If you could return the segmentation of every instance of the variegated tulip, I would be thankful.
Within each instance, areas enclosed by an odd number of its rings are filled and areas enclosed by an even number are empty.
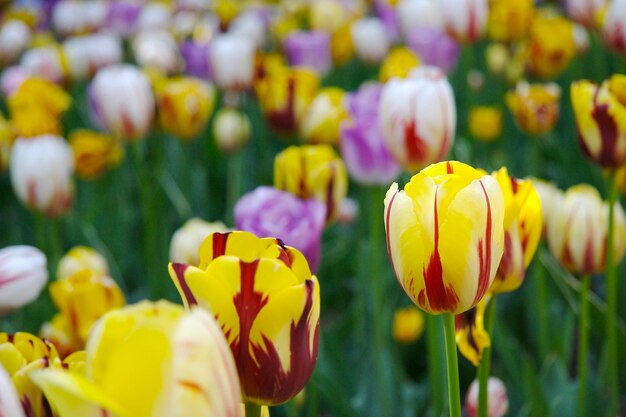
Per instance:
[[[612,0],[608,6],[604,15],[604,20],[602,26],[602,36],[605,43],[608,47],[621,54],[626,54],[626,0]]]
[[[7,312],[28,304],[37,298],[46,284],[48,279],[48,274],[46,266],[46,258],[44,254],[36,248],[29,246],[10,246],[0,250],[0,313]]]
[[[511,112],[518,127],[523,131],[532,135],[539,135],[548,132],[554,128],[559,116],[559,109],[561,93],[560,87],[556,83],[536,84],[529,84],[525,82],[519,82],[514,90],[509,91],[506,96],[506,102]]]
[[[522,284],[527,269],[537,249],[542,233],[542,218],[541,199],[530,180],[523,180],[509,176],[507,168],[502,168],[492,174],[499,184],[503,193],[505,206],[504,231],[505,229],[504,253],[494,280],[489,290],[492,293],[510,292],[518,288]]]
[[[254,57],[255,51],[253,42],[248,37],[234,34],[227,34],[216,37],[212,42],[209,52],[213,70],[214,80],[218,87],[224,90],[234,92],[247,89],[252,85],[254,65]]]
[[[616,168],[626,163],[626,75],[616,74],[598,86],[591,81],[583,80],[574,82],[571,87],[571,99],[577,126],[579,143],[585,155],[594,162],[605,168]]]
[[[581,184],[569,188],[554,204],[553,211],[548,228],[548,241],[549,249],[555,257],[564,267],[572,272],[582,274],[590,274],[602,272],[606,267],[606,262],[608,215],[609,208],[607,203],[602,201],[601,197],[597,190],[588,184]],[[613,246],[615,265],[620,262],[626,251],[626,218],[620,203],[616,202],[614,208],[614,237]]]
[[[72,80],[82,80],[92,76],[100,69],[110,65],[119,64],[123,59],[122,41],[119,36],[109,33],[97,33],[92,35],[82,36],[78,36],[66,39],[63,44],[63,49],[67,62],[68,71]]]
[[[509,402],[505,385],[501,380],[495,377],[489,377],[487,384],[488,394],[487,392],[488,402],[487,417],[502,417],[506,416],[509,410]],[[478,410],[479,384],[478,380],[474,380],[468,390],[465,401],[465,408],[469,417],[478,417]]]
[[[299,147],[292,146],[283,151],[276,156],[274,166],[274,185],[277,189],[286,190],[303,199],[314,197],[326,204],[326,216],[327,222],[335,220],[339,214],[341,204],[347,193],[348,182],[346,170],[342,161],[330,145],[304,145]]]
[[[483,172],[460,162],[450,161],[431,165],[412,177],[402,191],[395,182],[386,194],[384,218],[389,256],[398,282],[417,306],[431,314],[450,313],[459,314],[470,309],[480,301],[493,281],[504,250],[504,225],[505,210],[503,194],[496,180]]]
[[[565,7],[568,14],[575,21],[589,28],[596,27],[597,15],[605,6],[608,0],[565,0]]]
[[[284,403],[294,396],[304,387],[314,368],[318,349],[320,304],[318,280],[311,273],[306,260],[300,252],[274,238],[258,238],[250,233],[238,231],[225,234],[214,233],[205,240],[200,249],[200,263],[198,268],[182,264],[169,264],[170,274],[186,306],[200,305],[215,315],[227,338],[236,362],[244,401],[264,405],[272,405]]]
[[[533,0],[519,0],[515,1],[505,0],[490,0],[489,14],[487,24],[487,33],[490,39],[499,42],[503,42],[507,43],[519,40],[526,36],[530,28],[535,11]]]
[[[539,195],[541,203],[542,219],[542,236],[547,238],[547,230],[552,217],[555,205],[559,200],[561,192],[553,183],[540,179],[532,178],[531,180],[535,189]]]
[[[140,67],[145,68],[153,69],[165,74],[170,74],[174,73],[181,67],[182,59],[179,49],[171,33],[164,29],[148,29],[137,34],[133,42],[133,48],[135,60]]]
[[[483,351],[491,346],[491,339],[484,326],[485,311],[492,296],[486,295],[476,306],[461,314],[455,317],[455,336],[458,349],[463,356],[475,366],[479,366],[482,358]]]
[[[313,100],[304,114],[300,129],[301,136],[307,143],[316,144],[338,144],[340,135],[340,123],[347,118],[347,114],[344,108],[343,103],[345,93],[342,89],[335,87],[328,87],[320,90]]]
[[[48,369],[30,373],[31,378],[42,390],[60,417],[84,416],[91,417],[110,415],[124,417],[188,416],[241,417],[240,396],[236,369],[230,352],[218,325],[212,317],[198,308],[186,313],[182,307],[163,301],[154,303],[146,301],[106,314],[95,326],[88,340],[84,377],[59,369]]]
[[[563,72],[577,53],[577,48],[574,36],[574,26],[571,21],[559,15],[545,13],[539,15],[533,19],[530,31],[528,51],[528,67],[533,74],[541,78],[555,78]]]
[[[26,68],[30,74],[34,75],[55,83],[60,83],[66,80],[69,74],[69,70],[66,58],[62,49],[58,43],[50,46],[46,46],[28,49],[20,59],[20,65]]]
[[[72,206],[74,188],[72,177],[74,168],[73,153],[70,146],[60,137],[51,135],[45,135],[32,138],[19,138],[13,143],[10,159],[10,170],[13,189],[18,199],[29,208],[40,212],[50,217],[57,217],[62,215]]]
[[[25,417],[25,414],[21,404],[16,390],[9,375],[2,365],[0,368],[0,415],[14,417]]]
[[[198,136],[205,127],[213,111],[215,100],[215,90],[212,84],[193,77],[177,77],[166,81],[157,91],[158,118],[160,126],[167,132],[172,134],[183,140],[188,141]]]
[[[124,151],[120,143],[107,135],[88,130],[80,129],[73,131],[69,136],[69,142],[73,151],[76,174],[83,179],[95,179],[101,176],[109,169],[118,165],[122,160],[124,156]]]
[[[445,75],[440,69],[433,67],[419,67],[407,79],[392,79],[384,85],[380,104],[380,120],[388,149],[400,164],[409,170],[416,171],[432,163],[440,161],[446,156],[454,141],[456,122],[456,109],[452,89]]]
[[[488,0],[441,0],[441,9],[444,27],[450,36],[456,40],[463,43],[473,43],[479,40],[485,31],[488,14]]]
[[[182,263],[190,265],[197,266],[200,261],[198,253],[201,245],[205,238],[211,234],[217,232],[224,233],[228,231],[227,227],[222,222],[214,222],[210,223],[200,218],[191,218],[182,227],[176,230],[172,237],[170,245],[170,261],[177,263]]]
[[[102,255],[94,249],[86,246],[76,246],[69,250],[60,260],[57,267],[56,276],[56,280],[64,280],[79,272],[86,270],[92,271],[100,275],[109,275],[109,268],[106,260],[103,255]]]
[[[147,77],[136,67],[127,64],[108,66],[98,71],[89,88],[89,100],[91,113],[95,120],[110,132],[117,138],[132,141],[140,140],[149,130],[153,122],[155,102],[151,86]]]

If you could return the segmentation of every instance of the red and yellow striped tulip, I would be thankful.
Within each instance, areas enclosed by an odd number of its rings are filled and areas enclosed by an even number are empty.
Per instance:
[[[59,369],[48,369],[30,373],[31,378],[43,391],[59,417],[91,417],[112,416],[117,417],[196,416],[219,417],[241,417],[239,388],[236,370],[232,357],[219,326],[211,316],[199,308],[187,313],[181,306],[164,301],[154,303],[146,301],[106,314],[93,329],[87,344],[84,375]]]
[[[510,292],[518,288],[523,282],[526,270],[536,252],[542,233],[542,214],[540,197],[530,180],[522,180],[509,176],[507,168],[502,168],[492,174],[499,184],[503,193],[505,205],[505,216],[504,220],[505,238],[504,253],[494,280],[489,290],[492,293]]]
[[[484,326],[484,319],[486,308],[491,299],[491,295],[487,295],[473,308],[455,317],[455,334],[457,346],[460,353],[475,366],[479,366],[484,349],[491,346],[491,339]]]
[[[477,304],[493,282],[504,248],[504,200],[502,192],[496,180],[482,171],[457,161],[448,161],[431,165],[412,177],[403,190],[399,190],[396,183],[392,184],[385,198],[385,223],[388,251],[395,274],[400,284],[415,304],[427,312],[433,314],[447,313],[460,314]]]
[[[571,98],[577,125],[579,142],[585,155],[594,162],[605,168],[616,168],[626,163],[626,75],[616,74],[599,86],[590,81],[582,80],[572,83],[571,90]]]
[[[272,405],[284,403],[294,396],[304,387],[314,369],[318,348],[320,303],[318,280],[311,273],[306,260],[300,252],[273,238],[258,238],[250,233],[238,231],[224,234],[215,233],[206,238],[200,249],[200,264],[198,268],[182,264],[169,264],[170,274],[186,306],[200,305],[213,313],[226,336],[237,365],[244,401],[264,405]]]
[[[560,87],[556,83],[536,84],[529,84],[526,82],[519,82],[514,90],[507,92],[506,97],[506,103],[510,110],[518,127],[523,131],[532,135],[539,135],[548,132],[554,128],[559,116],[559,108],[561,93]]]

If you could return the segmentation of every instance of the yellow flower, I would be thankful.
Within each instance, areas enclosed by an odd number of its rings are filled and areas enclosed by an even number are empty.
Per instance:
[[[228,24],[232,21],[238,16],[241,11],[243,6],[240,1],[232,0],[217,0],[213,10],[215,14],[219,17],[222,27],[228,27]]]
[[[572,83],[570,94],[578,131],[579,142],[585,155],[594,162],[605,168],[616,168],[626,163],[626,75],[616,74],[599,86],[590,81],[582,80]]]
[[[4,116],[0,113],[0,174],[8,168],[9,164],[9,157],[12,144],[14,138],[12,133],[10,124]]]
[[[320,90],[309,106],[305,113],[301,124],[300,131],[302,137],[307,143],[316,144],[330,144],[337,145],[339,142],[340,130],[340,125],[343,120],[347,118],[347,113],[343,105],[345,91],[336,87],[328,87]]]
[[[502,42],[510,42],[522,39],[527,35],[534,15],[534,4],[533,0],[518,0],[514,1],[506,0],[489,0],[490,5],[487,23],[487,33],[489,38],[495,41]]]
[[[346,23],[332,34],[331,39],[331,54],[335,65],[340,66],[346,64],[354,55],[354,47],[350,30],[350,23]]]
[[[420,58],[410,49],[406,47],[394,47],[389,53],[382,63],[379,72],[379,80],[383,83],[394,77],[407,78],[411,71],[421,65]]]
[[[499,138],[501,134],[503,124],[502,115],[502,111],[499,107],[493,106],[478,106],[470,108],[469,116],[469,129],[470,133],[475,139],[487,142],[493,141]]]
[[[491,340],[489,335],[484,328],[484,317],[486,308],[491,299],[491,295],[487,295],[473,308],[455,317],[455,328],[456,342],[460,353],[475,366],[479,365],[482,358],[482,354],[483,350],[491,345]]]
[[[533,21],[530,32],[528,60],[530,69],[536,76],[544,78],[554,78],[561,74],[567,67],[572,59],[576,54],[576,44],[574,36],[574,26],[572,22],[558,15],[547,15],[543,14],[536,17]]]
[[[392,184],[386,195],[384,217],[388,251],[395,274],[400,284],[415,304],[426,312],[433,314],[448,313],[459,314],[475,306],[484,295],[493,281],[504,249],[504,199],[497,181],[492,177],[463,163],[451,161],[431,165],[412,177],[404,190],[399,190],[396,183]]]
[[[312,275],[306,260],[300,252],[273,238],[258,238],[250,233],[238,231],[224,234],[215,233],[206,238],[200,249],[200,263],[198,268],[182,264],[169,264],[170,274],[186,306],[199,305],[209,310],[217,319],[229,343],[237,365],[244,401],[265,405],[272,405],[284,403],[297,394],[305,385],[314,369],[318,349],[320,304],[318,280]]]
[[[506,97],[506,103],[512,113],[518,127],[525,132],[532,135],[539,135],[547,132],[553,129],[559,116],[559,109],[561,93],[560,87],[554,83],[540,84],[530,84],[523,82],[517,83],[516,90],[507,92]]]
[[[411,343],[418,340],[423,333],[425,324],[423,314],[418,308],[412,306],[410,307],[400,308],[395,311],[393,322],[393,336],[395,341],[399,343],[406,344]]]
[[[280,153],[276,156],[274,166],[274,186],[279,189],[287,191],[303,199],[315,197],[326,204],[327,210],[326,216],[328,222],[335,220],[339,215],[342,202],[347,193],[348,182],[346,170],[343,162],[336,154],[332,147],[328,145],[305,145],[301,146],[291,146]]]
[[[24,107],[17,111],[12,112],[10,121],[15,137],[21,137],[30,138],[49,134],[61,136],[61,125],[59,117],[52,114],[43,107],[32,106],[34,107]]]
[[[70,107],[71,103],[71,96],[60,87],[55,84],[43,79],[35,78],[29,78],[24,81],[13,95],[9,98],[7,103],[11,114],[13,114],[27,108],[37,107],[41,108],[51,115],[58,117]]]
[[[69,278],[73,275],[84,270],[88,270],[100,275],[109,275],[109,269],[106,259],[102,255],[92,248],[85,246],[76,246],[69,250],[60,260],[57,267],[57,280],[64,280]]]
[[[210,417],[227,416],[240,417],[240,396],[235,366],[221,331],[214,319],[202,310],[187,312],[181,307],[164,301],[154,303],[146,301],[109,313],[100,320],[91,333],[87,344],[84,376],[58,369],[49,369],[30,373],[31,377],[42,390],[60,417],[89,416],[141,417],[164,416],[177,417],[202,415]]]
[[[107,169],[118,165],[122,160],[124,155],[124,151],[121,145],[110,136],[93,131],[84,129],[79,129],[73,131],[69,136],[69,142],[74,154],[74,164],[77,175],[84,179],[95,179],[102,175]]]
[[[205,127],[214,108],[215,96],[215,90],[211,85],[201,80],[191,77],[177,77],[167,81],[157,93],[157,100],[159,120],[160,125],[165,131],[174,135],[183,140],[188,141],[198,136]]]
[[[498,181],[504,196],[505,208],[504,228],[505,232],[505,238],[504,253],[497,272],[496,277],[489,290],[492,293],[510,292],[518,288],[523,282],[526,270],[536,252],[542,233],[542,213],[540,196],[530,180],[523,180],[510,177],[506,168],[502,168],[491,175]]]

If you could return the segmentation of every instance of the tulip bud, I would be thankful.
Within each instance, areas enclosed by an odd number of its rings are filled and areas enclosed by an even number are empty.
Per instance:
[[[288,36],[284,42],[285,51],[291,66],[296,66],[305,67],[314,71],[321,75],[326,74],[330,69],[332,65],[331,58],[330,37],[326,32],[320,31],[295,31]]]
[[[246,145],[250,139],[251,125],[249,117],[244,113],[232,108],[223,107],[216,113],[213,123],[213,136],[218,148],[225,153],[235,153]]]
[[[23,22],[19,20],[6,20],[0,29],[0,63],[4,65],[14,63],[31,42],[31,32],[29,27]]]
[[[509,403],[505,385],[501,380],[495,377],[489,377],[487,385],[488,395],[487,393],[488,401],[487,417],[504,417],[508,412]],[[478,414],[478,407],[479,385],[478,380],[474,380],[468,390],[465,402],[465,408],[469,416],[470,417],[476,417]]]
[[[423,333],[425,325],[423,313],[417,307],[406,307],[395,310],[393,324],[393,336],[395,341],[402,344],[408,344],[417,341]]]
[[[200,218],[191,218],[182,227],[176,230],[172,237],[170,245],[170,259],[172,262],[183,263],[196,266],[200,261],[198,255],[200,246],[206,237],[211,234],[217,232],[225,233],[229,230],[222,222],[214,222],[210,223]]]
[[[137,141],[147,134],[153,122],[155,101],[150,83],[147,77],[135,67],[127,64],[122,64],[101,69],[94,78],[89,88],[89,101],[92,114],[96,121],[118,138],[122,138],[131,141]]]
[[[46,257],[41,251],[33,247],[27,246],[10,246],[0,250],[0,313],[5,313],[28,304],[37,298],[46,284],[48,279],[48,273],[46,267]]]
[[[443,25],[448,34],[459,42],[466,43],[474,43],[479,40],[485,31],[488,13],[488,4],[487,0],[441,0],[441,10],[443,18]]]
[[[493,281],[504,250],[504,198],[498,183],[493,177],[460,162],[448,161],[431,165],[412,177],[404,190],[400,190],[395,182],[386,193],[384,217],[388,251],[392,266],[399,283],[417,306],[431,314],[451,313],[458,314],[468,310],[480,301]]]
[[[559,109],[561,93],[560,87],[556,83],[536,84],[529,85],[527,82],[519,82],[514,90],[507,92],[506,97],[506,103],[512,113],[517,126],[524,132],[534,135],[539,135],[548,132],[554,128],[559,116]]]
[[[11,66],[13,67],[6,68],[3,72],[0,81],[0,86],[3,94],[7,97],[9,97],[15,93],[19,88],[23,82],[27,79],[33,75],[30,70],[22,66]]]
[[[351,26],[351,31],[352,41],[355,48],[356,54],[362,61],[368,64],[373,65],[379,64],[386,56],[390,46],[390,41],[385,28],[381,21],[376,18],[365,18],[354,22]]]
[[[254,65],[254,56],[255,52],[253,43],[249,38],[244,36],[231,34],[226,34],[216,37],[211,44],[209,53],[215,81],[218,87],[228,91],[238,91],[248,89],[252,84]]]
[[[0,365],[0,415],[14,417],[25,417],[24,411],[13,383],[10,376],[7,372],[4,367]]]
[[[73,153],[70,147],[62,138],[51,135],[44,135],[29,139],[19,138],[14,142],[11,153],[10,162],[11,183],[18,199],[25,205],[50,217],[57,217],[65,213],[72,205],[74,189],[72,175],[74,170]]]
[[[626,54],[626,31],[624,27],[624,23],[626,20],[626,0],[613,0],[609,5],[605,15],[602,27],[602,36],[605,43],[608,47],[621,54]]]
[[[347,116],[343,106],[344,90],[336,87],[329,87],[321,90],[313,100],[304,114],[300,129],[301,136],[307,143],[316,144],[337,144],[339,141],[340,129],[340,124]]]
[[[468,125],[470,133],[474,139],[486,142],[490,142],[499,138],[501,134],[503,126],[503,122],[502,111],[500,107],[492,106],[479,106],[470,108]]]
[[[541,14],[534,18],[531,26],[528,50],[528,66],[531,72],[535,75],[542,78],[555,78],[563,72],[569,64],[572,58],[576,55],[577,49],[574,34],[574,26],[572,22],[558,15]]]
[[[171,74],[175,72],[180,68],[182,61],[178,47],[173,37],[168,31],[161,29],[149,29],[141,32],[136,36],[133,42],[133,48],[135,60],[140,67],[145,68],[155,69],[165,74]]]
[[[79,35],[91,32],[98,32],[104,25],[108,11],[108,3],[105,1],[91,1],[87,2],[72,0],[62,0],[55,4],[52,15],[52,25],[54,29],[60,36]]]
[[[108,275],[109,271],[108,264],[105,258],[95,250],[86,246],[76,246],[67,252],[60,260],[57,267],[56,276],[58,281],[67,279],[79,272],[86,270],[94,272],[97,275]]]
[[[447,79],[441,70],[433,67],[419,67],[408,79],[393,79],[384,85],[380,105],[380,120],[387,147],[398,162],[408,170],[416,171],[425,166],[443,159],[451,148],[455,136],[456,114],[453,91]]]

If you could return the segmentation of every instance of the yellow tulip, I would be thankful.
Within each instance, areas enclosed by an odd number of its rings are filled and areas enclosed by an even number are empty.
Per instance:
[[[307,143],[316,144],[328,144],[335,145],[339,143],[340,127],[341,122],[347,118],[347,113],[343,105],[345,91],[336,87],[329,87],[320,90],[309,106],[303,117],[300,129],[301,136]]]
[[[470,108],[469,116],[469,129],[470,133],[475,139],[486,142],[490,142],[499,138],[501,134],[503,125],[502,111],[499,107],[493,106],[477,106]]]
[[[93,329],[87,344],[84,376],[58,369],[48,369],[30,373],[31,378],[42,390],[60,417],[86,416],[145,417],[167,416],[174,417],[197,415],[212,417],[225,416],[239,417],[241,400],[235,366],[230,352],[218,325],[212,317],[200,309],[187,312],[181,307],[164,301],[154,303],[146,301],[106,314]]]
[[[69,108],[72,101],[71,96],[60,87],[49,81],[37,78],[29,78],[24,81],[13,95],[9,98],[7,103],[10,111],[12,114],[27,108],[36,107],[40,107],[53,116],[59,116]]]
[[[379,72],[379,80],[383,83],[394,77],[407,78],[411,71],[421,65],[420,58],[410,49],[406,47],[397,47],[392,49],[382,63]]]
[[[420,338],[423,333],[425,324],[423,313],[417,308],[413,306],[397,309],[394,314],[393,323],[393,336],[395,341],[399,343],[406,344],[414,342]]]
[[[479,365],[482,358],[482,352],[491,345],[491,339],[484,327],[484,317],[486,308],[490,300],[491,296],[487,295],[473,308],[455,317],[455,329],[456,341],[459,352],[475,366]]]
[[[577,126],[579,142],[585,155],[600,166],[607,168],[616,168],[626,163],[626,75],[616,74],[599,86],[590,81],[582,80],[572,83],[571,90],[571,98]]]
[[[489,38],[495,41],[502,42],[510,42],[522,39],[527,35],[531,25],[534,13],[534,4],[533,0],[518,0],[514,1],[506,0],[489,0],[490,5],[487,23],[487,33]]]
[[[497,181],[489,175],[468,165],[452,160],[431,165],[412,177],[402,191],[395,182],[386,194],[384,218],[388,251],[394,271],[399,283],[415,304],[426,312],[433,314],[447,313],[460,314],[477,304],[493,282],[504,248],[504,198]]]
[[[106,260],[102,255],[92,248],[85,246],[76,246],[69,250],[60,260],[57,267],[57,280],[63,280],[68,278],[78,272],[85,270],[89,270],[101,275],[108,275],[109,271],[108,264]]]
[[[560,87],[556,84],[552,83],[542,84],[530,84],[523,82],[517,83],[516,90],[507,92],[506,97],[506,101],[507,105],[511,111],[518,127],[523,131],[532,135],[538,135],[548,132],[554,128],[559,116],[559,108],[561,93]]]
[[[0,115],[0,174],[8,168],[9,164],[9,157],[13,140],[14,138],[12,133],[10,124],[1,113]]]
[[[348,182],[346,170],[343,162],[329,145],[304,145],[299,147],[291,146],[277,155],[275,159],[274,170],[274,186],[280,190],[284,190],[304,199],[315,197],[326,204],[327,208],[326,218],[328,222],[335,220],[339,215],[342,202],[347,193]]]
[[[107,169],[118,165],[122,160],[124,155],[124,151],[120,144],[111,137],[97,132],[84,129],[79,129],[72,132],[69,136],[69,142],[74,154],[74,163],[76,172],[82,179],[94,179],[102,175]]]
[[[554,78],[561,74],[567,67],[572,59],[577,53],[574,35],[574,26],[572,22],[565,18],[557,15],[548,15],[544,14],[536,17],[533,21],[530,32],[529,47],[529,51],[528,55],[529,61],[529,66],[532,73],[541,78]]]
[[[283,245],[280,240],[272,238],[258,238],[250,233],[238,231],[224,234],[215,233],[206,238],[200,249],[200,263],[198,268],[182,264],[171,264],[168,269],[186,307],[198,305],[207,309],[216,317],[226,336],[236,362],[244,401],[264,405],[272,405],[284,403],[297,394],[305,385],[314,369],[318,349],[320,304],[318,280],[311,272],[304,256],[294,248]]]
[[[59,117],[50,113],[43,107],[34,106],[24,108],[12,113],[10,121],[11,127],[15,136],[29,138],[48,134],[55,135],[61,135],[62,128]]]
[[[505,206],[505,216],[504,220],[505,238],[504,253],[494,281],[489,290],[492,293],[510,292],[518,288],[523,282],[526,270],[536,252],[542,233],[542,219],[541,202],[539,194],[534,187],[531,180],[523,180],[510,177],[506,168],[502,168],[492,174],[500,186],[503,193]]]

